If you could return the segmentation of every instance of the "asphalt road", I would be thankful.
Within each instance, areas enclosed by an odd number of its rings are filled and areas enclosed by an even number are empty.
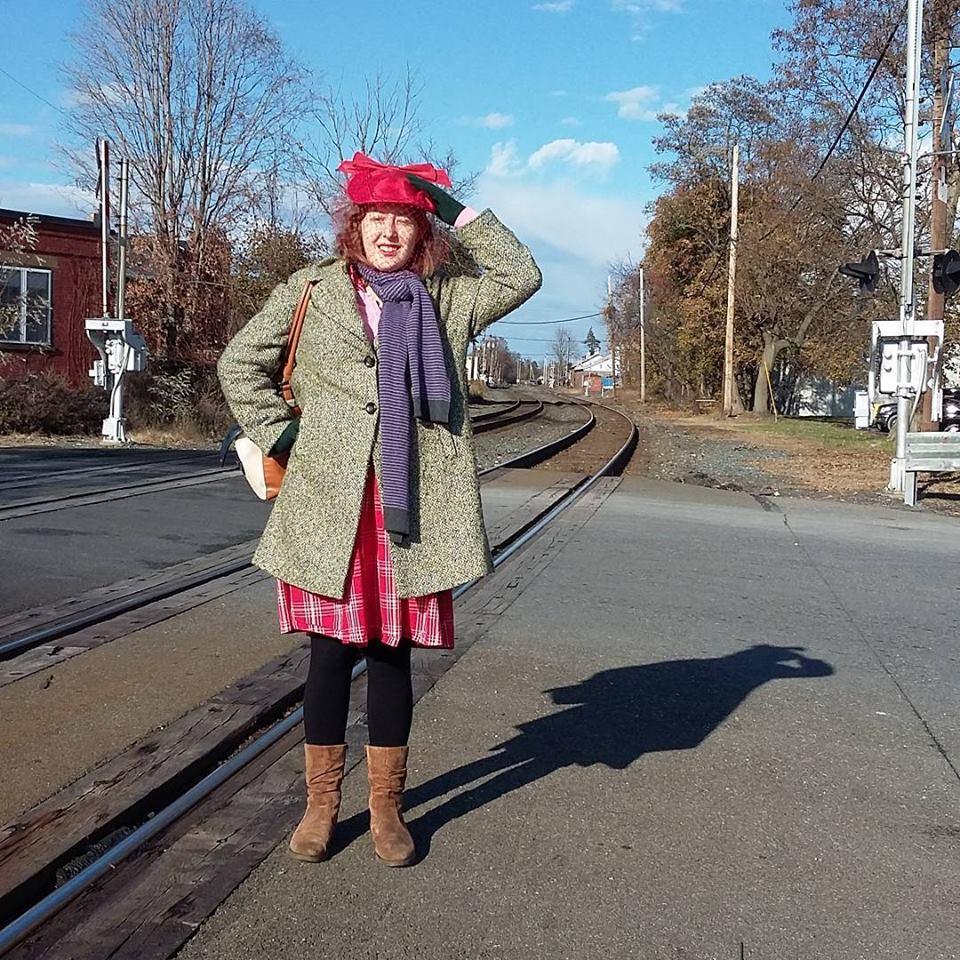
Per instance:
[[[295,864],[279,846],[182,951],[183,960],[323,956],[343,958],[635,958],[658,960],[829,958],[833,960],[943,960],[960,956],[960,740],[956,611],[960,523],[906,511],[753,497],[689,486],[627,480],[549,566],[416,708],[407,813],[423,859],[407,871],[379,867],[363,831],[364,768],[347,778],[341,834],[361,834],[323,865]]]
[[[12,613],[151,571],[259,536],[271,507],[255,499],[239,472],[217,482],[83,506],[72,506],[52,512],[0,520],[1,589],[0,615]],[[218,466],[213,452],[185,457],[179,451],[87,450],[32,448],[0,449],[0,470],[11,479],[38,476],[37,497],[58,497],[68,492],[83,492],[195,472]],[[0,496],[0,504],[26,498],[31,488],[19,487]],[[63,474],[59,481],[48,478],[62,469],[83,472]]]

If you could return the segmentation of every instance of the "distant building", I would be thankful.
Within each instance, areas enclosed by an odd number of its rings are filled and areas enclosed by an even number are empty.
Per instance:
[[[41,215],[36,229],[37,243],[33,249],[23,252],[0,249],[0,354],[0,377],[11,378],[42,371],[54,372],[75,385],[85,382],[95,352],[85,334],[84,319],[100,314],[100,228],[94,221]],[[0,225],[11,226],[28,214],[0,208]]]
[[[798,383],[795,394],[795,416],[808,417],[853,418],[855,397],[858,387],[854,385],[841,385],[827,378],[805,377]]]
[[[602,388],[602,379],[614,376],[613,361],[611,355],[597,352],[585,358],[572,367],[571,374],[571,386],[578,390],[582,390],[588,395],[600,395]]]

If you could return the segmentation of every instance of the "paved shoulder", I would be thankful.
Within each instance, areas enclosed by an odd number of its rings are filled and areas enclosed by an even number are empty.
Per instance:
[[[873,632],[855,573],[836,574],[863,553],[840,525],[794,530],[781,511],[747,496],[644,482],[625,482],[545,571],[417,707],[407,808],[423,860],[408,871],[385,870],[376,865],[365,829],[363,768],[347,779],[340,848],[330,862],[315,867],[292,863],[277,849],[184,949],[184,958],[335,956],[345,958],[716,958],[745,957],[949,958],[960,941],[954,887],[960,861],[957,775],[897,670],[870,642]],[[952,605],[955,587],[927,583],[929,599]],[[907,637],[915,620],[891,606],[892,629]],[[943,649],[929,652],[929,665],[947,661]]]

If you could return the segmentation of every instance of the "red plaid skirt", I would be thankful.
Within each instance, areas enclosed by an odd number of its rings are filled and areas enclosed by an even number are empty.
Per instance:
[[[371,465],[367,480],[355,543],[348,573],[345,596],[342,600],[318,595],[278,579],[277,584],[280,629],[282,633],[299,632],[317,633],[336,638],[347,644],[366,645],[373,639],[395,648],[406,639],[416,646],[452,649],[454,645],[453,603],[451,589],[420,597],[402,598],[398,596],[376,476]]]

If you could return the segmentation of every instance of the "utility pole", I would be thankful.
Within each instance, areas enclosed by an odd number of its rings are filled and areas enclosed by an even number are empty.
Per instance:
[[[948,222],[947,156],[941,152],[950,145],[950,126],[947,115],[951,105],[947,103],[950,47],[955,0],[935,0],[933,23],[935,34],[933,42],[934,91],[931,142],[932,146],[930,246],[934,251],[946,249],[949,243]],[[929,277],[926,314],[929,321],[943,321],[945,312],[945,296],[934,289],[932,278],[932,263]],[[933,389],[926,389],[922,396],[920,427],[921,431],[936,431],[940,429],[939,419],[934,418],[933,397]],[[928,339],[928,358],[941,346],[937,338],[932,337]]]
[[[645,295],[644,268],[640,265],[638,273],[638,301],[640,336],[640,402],[646,402],[646,367],[645,334]]]
[[[737,247],[739,238],[738,215],[739,169],[739,143],[734,143],[733,150],[731,188],[731,213],[727,309],[725,339],[723,390],[723,402],[722,411],[724,416],[736,416],[742,412],[734,377],[733,355],[734,351],[734,325]]]
[[[608,297],[607,304],[608,318],[611,336],[611,357],[612,379],[613,386],[612,391],[613,396],[615,399],[617,395],[616,388],[617,366],[617,345],[618,339],[615,332],[613,300],[612,283],[612,279],[609,273],[607,279]]]
[[[897,384],[898,398],[896,452],[891,464],[889,490],[902,492],[904,485],[904,466],[906,450],[906,438],[909,431],[913,404],[913,391],[911,385],[911,339],[916,311],[914,282],[919,103],[922,38],[923,0],[909,0],[908,7],[904,140],[902,236],[901,250],[900,338]]]

